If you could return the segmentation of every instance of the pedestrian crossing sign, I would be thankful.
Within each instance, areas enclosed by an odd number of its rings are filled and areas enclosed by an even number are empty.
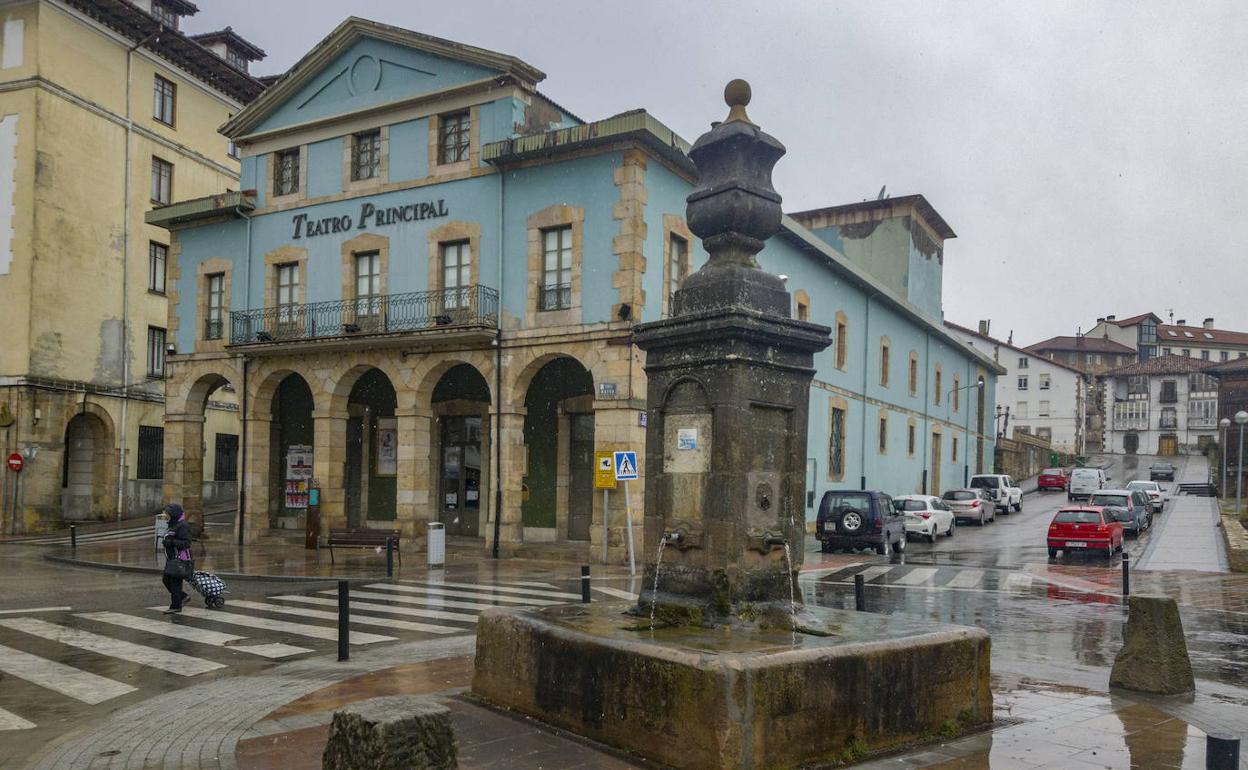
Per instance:
[[[615,479],[619,481],[634,480],[638,479],[636,451],[618,451],[614,453],[614,463]]]

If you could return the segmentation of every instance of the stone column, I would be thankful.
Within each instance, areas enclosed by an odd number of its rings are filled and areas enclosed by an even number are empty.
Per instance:
[[[347,527],[345,507],[345,472],[347,415],[332,415],[318,409],[313,411],[314,439],[313,477],[320,485],[321,535],[327,535],[329,527]]]
[[[524,443],[523,428],[527,411],[522,407],[505,406],[501,418],[500,434],[502,458],[502,505],[499,542],[501,551],[507,550],[507,546],[523,543],[522,506],[522,481],[527,471],[527,448]],[[493,544],[492,522],[490,531],[486,533],[486,544]]]
[[[243,422],[246,437],[245,454],[245,465],[242,469],[244,528],[244,543],[253,543],[270,528],[270,509],[274,483],[271,473],[271,445],[272,421],[267,418],[246,417]]]
[[[398,458],[397,524],[404,538],[419,538],[424,536],[424,524],[434,518],[434,512],[431,506],[431,475],[432,459],[430,455],[432,416],[428,409],[414,408],[396,411],[399,439]]]
[[[202,488],[204,414],[166,414],[164,424],[164,472],[163,497],[166,502],[176,502],[183,506],[188,521],[202,523],[203,517]]]

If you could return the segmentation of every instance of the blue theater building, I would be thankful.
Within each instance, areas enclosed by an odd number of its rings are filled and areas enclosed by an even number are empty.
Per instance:
[[[231,388],[240,404],[241,530],[249,542],[281,530],[358,526],[401,529],[407,538],[423,534],[426,522],[442,521],[451,536],[498,544],[502,553],[560,551],[599,561],[605,532],[610,560],[624,558],[624,495],[610,493],[604,529],[604,495],[594,489],[594,452],[644,447],[645,356],[630,341],[633,324],[666,317],[672,292],[706,257],[683,220],[693,172],[687,142],[643,110],[587,123],[538,91],[543,72],[510,56],[354,18],[345,21],[222,130],[242,153],[242,190],[160,207],[148,219],[171,230],[168,337],[176,349],[167,362],[166,493],[199,510],[203,454],[215,441],[203,431],[205,402],[218,388]],[[759,258],[767,270],[787,276],[795,316],[832,327],[833,346],[817,356],[809,423],[807,521],[826,489],[870,487],[897,493],[944,490],[992,464],[995,363],[945,331],[941,303],[944,242],[955,234],[922,195],[791,213]],[[630,492],[642,501],[642,478]]]

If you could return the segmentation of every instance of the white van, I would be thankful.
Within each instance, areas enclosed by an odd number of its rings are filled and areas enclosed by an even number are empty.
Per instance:
[[[1068,500],[1073,501],[1079,498],[1087,498],[1105,487],[1107,483],[1107,477],[1103,469],[1097,468],[1075,468],[1071,474],[1068,489]]]

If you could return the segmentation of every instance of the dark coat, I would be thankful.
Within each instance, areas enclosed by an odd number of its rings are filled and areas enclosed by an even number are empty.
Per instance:
[[[177,553],[184,549],[189,549],[192,543],[190,527],[184,516],[176,522],[170,524],[170,528],[164,539],[164,547],[167,558],[175,558]]]

